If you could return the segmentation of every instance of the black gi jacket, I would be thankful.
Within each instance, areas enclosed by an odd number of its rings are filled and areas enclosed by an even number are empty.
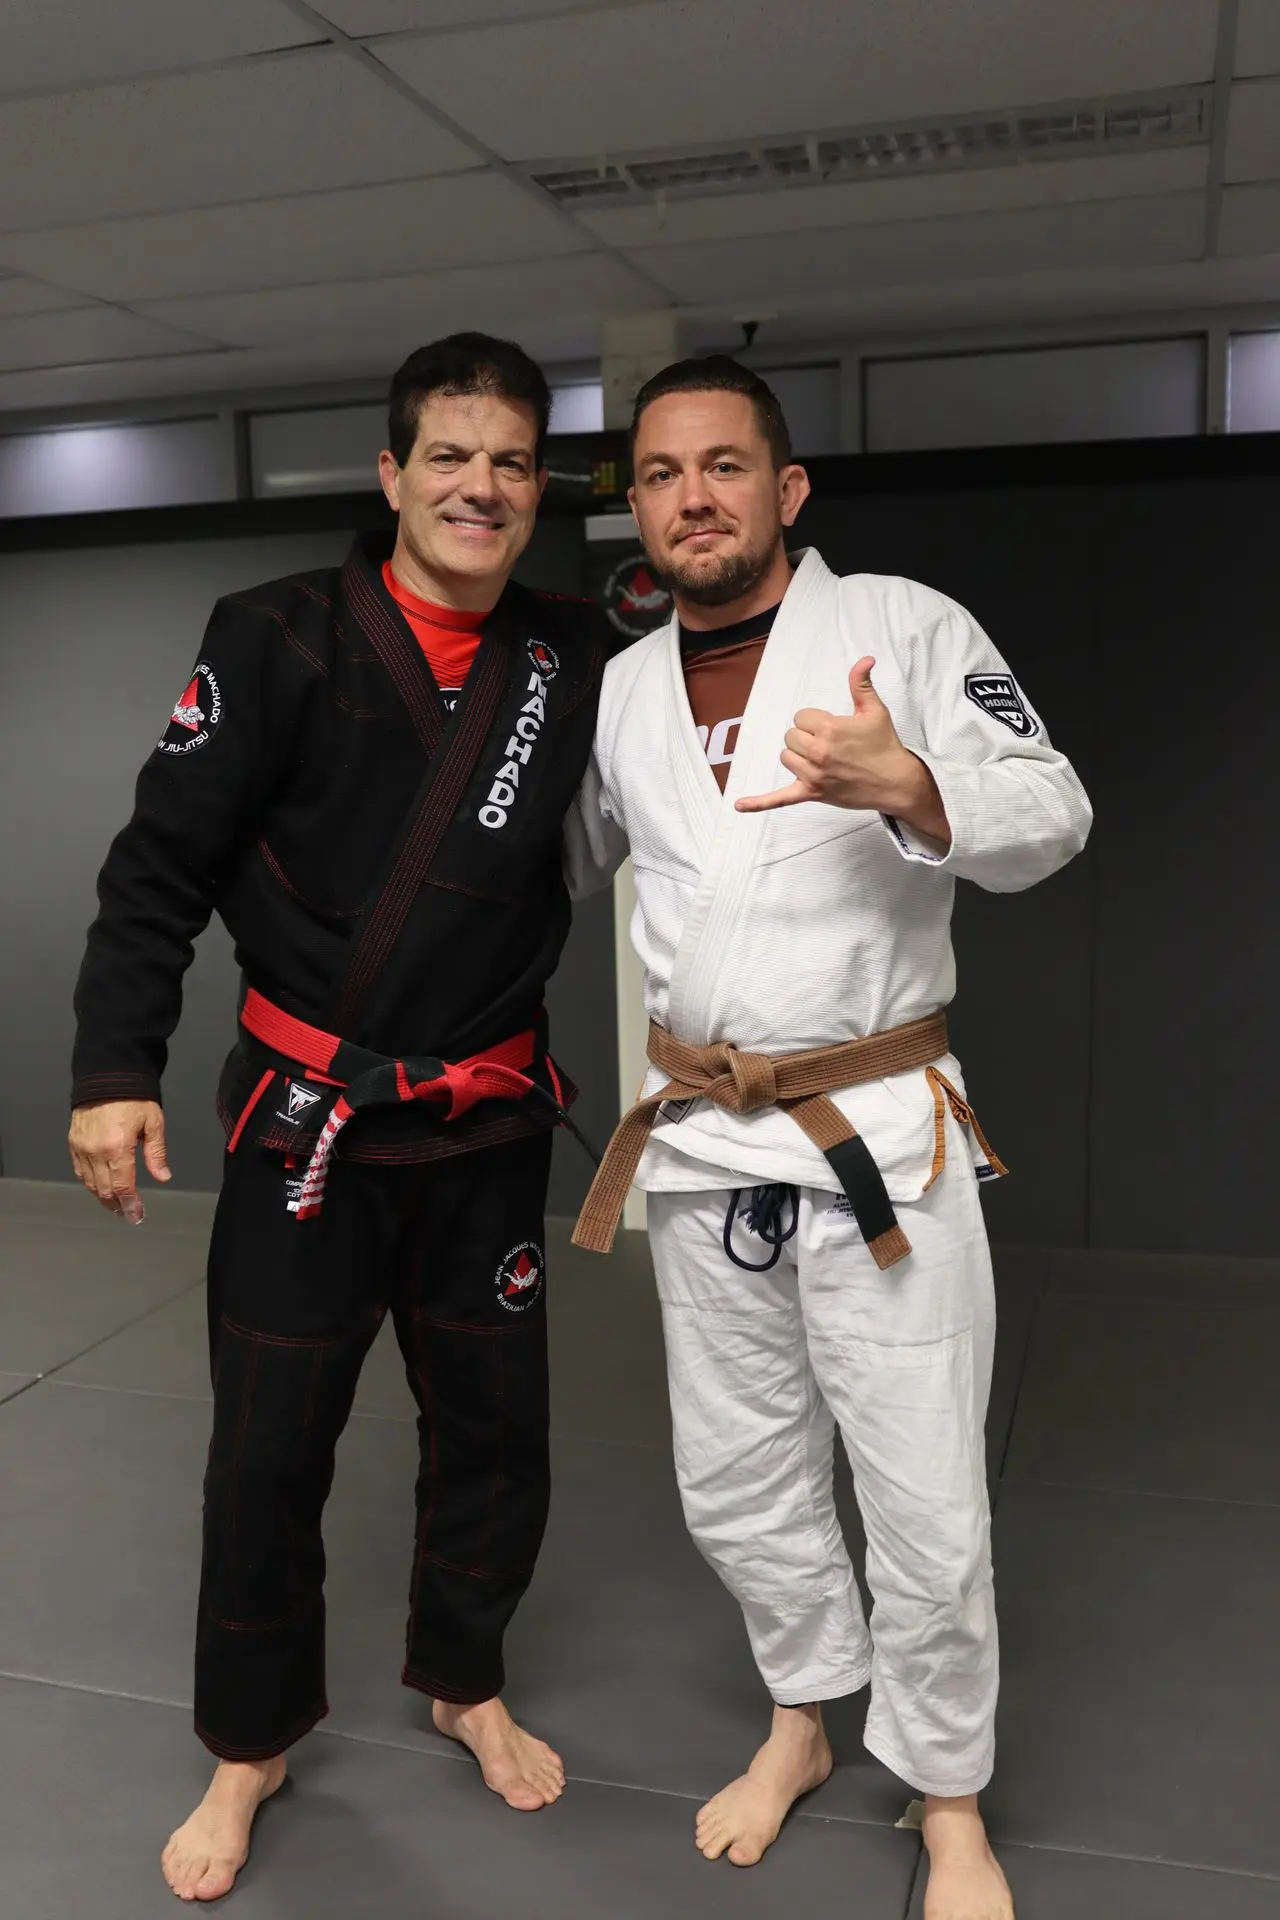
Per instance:
[[[567,935],[571,909],[561,869],[561,824],[588,762],[610,627],[593,606],[508,586],[484,627],[479,650],[453,714],[447,712],[423,653],[381,578],[391,536],[360,537],[342,568],[284,578],[217,602],[192,679],[139,778],[134,816],[113,843],[99,880],[99,905],[77,986],[72,1104],[123,1098],[157,1099],[194,940],[216,910],[232,935],[244,981],[288,1012],[377,1053],[461,1059],[538,1024],[544,989]],[[522,1135],[556,1122],[546,1101],[488,1101],[450,1124],[422,1104],[358,1114],[343,1140],[346,1157],[415,1161]],[[284,1078],[257,1104],[247,1137],[267,1146],[307,1152],[332,1102],[314,1103],[301,1125],[284,1119]],[[261,1056],[243,1034],[221,1075],[219,1109],[230,1133],[262,1073]],[[531,1077],[551,1087],[541,1063]]]

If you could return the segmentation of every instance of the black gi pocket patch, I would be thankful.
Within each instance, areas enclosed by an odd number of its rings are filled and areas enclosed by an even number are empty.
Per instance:
[[[222,715],[222,700],[218,682],[211,667],[206,662],[199,662],[174,707],[165,730],[157,743],[158,750],[169,755],[185,755],[207,744],[220,723]]]
[[[542,1292],[545,1273],[545,1264],[542,1250],[535,1242],[527,1241],[511,1249],[500,1264],[494,1279],[498,1302],[508,1312],[523,1313],[535,1304]]]
[[[991,717],[1006,726],[1019,738],[1032,739],[1040,733],[1040,723],[1029,710],[1017,685],[1010,674],[970,674],[965,677],[965,695]]]

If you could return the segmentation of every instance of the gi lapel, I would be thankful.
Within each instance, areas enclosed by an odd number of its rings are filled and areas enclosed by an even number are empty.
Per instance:
[[[356,541],[342,570],[341,592],[359,628],[381,660],[410,715],[419,738],[429,754],[439,747],[445,724],[445,710],[428,663],[405,618],[384,587],[377,552],[380,543],[370,536]]]
[[[526,671],[515,655],[516,626],[509,589],[484,625],[480,646],[453,713],[447,717],[420,649],[403,621],[392,620],[360,570],[356,569],[356,588],[347,598],[353,615],[400,690],[430,759],[400,836],[384,861],[353,933],[349,962],[331,1014],[334,1030],[346,1036],[352,1032],[362,1001],[390,953],[482,753],[514,667]]]
[[[697,1046],[741,1037],[715,1032],[714,996],[716,983],[770,815],[737,813],[733,802],[741,795],[771,790],[789,778],[779,762],[783,736],[796,711],[796,697],[810,655],[825,626],[837,616],[837,582],[815,550],[808,550],[800,560],[768,639],[748,701],[723,799],[708,765],[705,769],[719,804],[700,882],[689,908],[673,965],[668,1004],[669,1029],[680,1039]]]

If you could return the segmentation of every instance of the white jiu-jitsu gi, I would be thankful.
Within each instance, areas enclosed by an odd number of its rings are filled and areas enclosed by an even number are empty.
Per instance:
[[[700,1547],[742,1604],[757,1661],[776,1700],[791,1705],[841,1694],[873,1680],[867,1746],[920,1792],[977,1792],[991,1772],[997,1661],[983,1441],[994,1323],[990,1264],[975,1180],[986,1158],[947,1112],[947,1168],[932,1185],[935,1099],[922,1069],[833,1095],[872,1153],[914,1251],[883,1273],[874,1265],[822,1153],[780,1108],[738,1114],[703,1100],[661,1114],[640,1166],[667,1340],[677,1467],[687,1520]],[[821,1047],[902,1025],[947,1007],[956,987],[949,926],[955,879],[1015,892],[1053,873],[1083,847],[1092,815],[1082,787],[989,639],[958,604],[910,580],[866,574],[837,579],[812,550],[798,563],[759,664],[723,796],[692,721],[674,621],[618,656],[605,672],[593,766],[567,833],[568,867],[579,892],[601,882],[630,846],[638,901],[632,925],[650,1017],[684,1041],[774,1054]],[[864,655],[901,739],[933,773],[953,835],[948,851],[879,814],[813,802],[744,815],[733,801],[791,783],[779,760],[784,733],[801,707],[850,713],[849,670]],[[744,1272],[722,1244],[731,1190],[768,1182],[795,1187],[797,1228],[771,1272]],[[833,1417],[848,1448],[868,1541],[868,1580],[875,1604],[868,1634],[830,1495]],[[958,1089],[961,1070],[950,1056],[938,1065]],[[653,1068],[644,1093],[666,1083]]]

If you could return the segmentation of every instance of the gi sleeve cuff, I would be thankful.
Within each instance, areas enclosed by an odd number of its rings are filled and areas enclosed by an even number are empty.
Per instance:
[[[138,1071],[81,1075],[72,1082],[71,1105],[73,1109],[80,1106],[115,1101],[132,1100],[161,1102],[160,1082],[154,1075]]]

